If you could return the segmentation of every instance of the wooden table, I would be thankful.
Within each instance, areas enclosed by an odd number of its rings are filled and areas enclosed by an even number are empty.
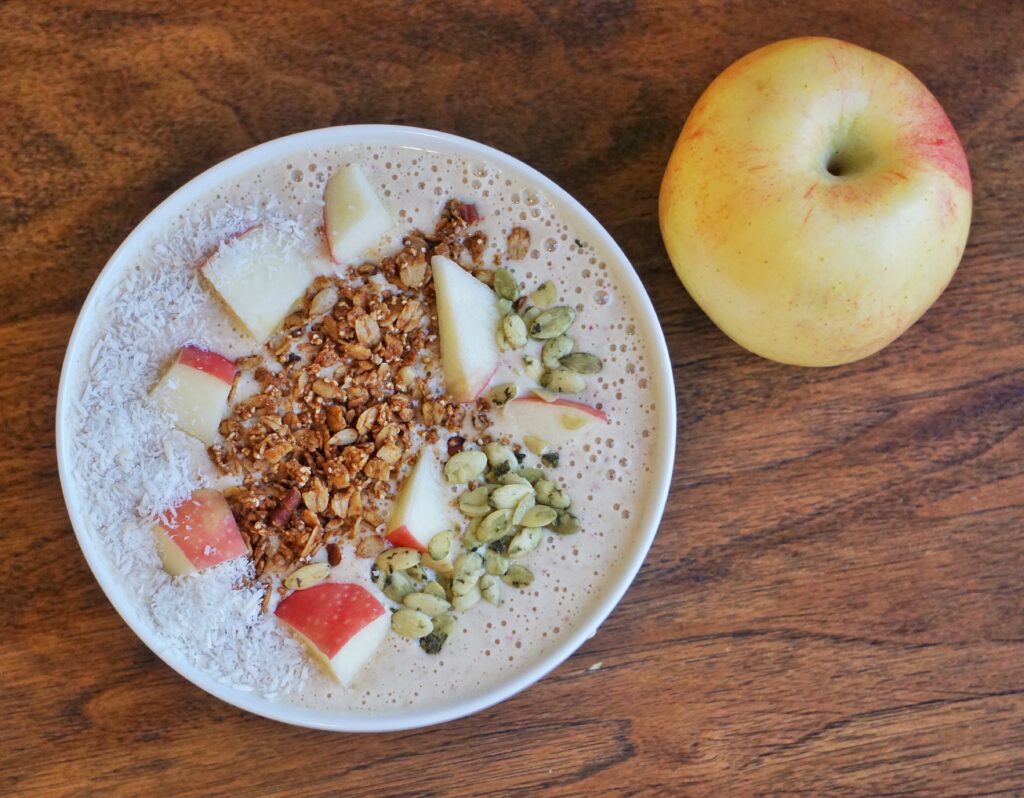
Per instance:
[[[400,795],[1018,795],[1024,792],[1024,160],[1024,7],[1019,3],[638,3],[388,3],[24,2],[0,3],[0,417],[5,442],[0,473],[0,588],[5,615],[0,650],[0,793],[7,796]],[[138,641],[107,602],[78,551],[61,497],[53,449],[53,415],[59,367],[77,311],[104,261],[147,212],[183,182],[231,154],[280,135],[317,127],[367,121],[411,124],[455,132],[509,151],[548,174],[586,204],[624,246],[654,299],[672,351],[679,401],[679,459],[661,532],[633,588],[595,638],[541,683],[490,711],[436,729],[376,736],[335,735],[293,728],[246,714],[208,696],[172,672]],[[679,286],[658,239],[656,199],[661,172],[688,110],[708,82],[736,57],[773,39],[813,32],[837,36],[879,50],[909,66],[941,99],[966,144],[975,184],[975,218],[965,259],[950,287],[924,319],[880,355],[847,367],[819,371],[785,367],[749,355],[720,334]]]

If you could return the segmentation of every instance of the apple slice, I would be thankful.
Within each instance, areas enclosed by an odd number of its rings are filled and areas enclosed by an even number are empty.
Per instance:
[[[307,288],[313,277],[311,266],[288,235],[267,225],[259,225],[223,242],[201,267],[201,272],[219,298],[252,336],[262,342],[278,327]]]
[[[210,446],[217,440],[219,424],[224,415],[228,397],[235,374],[235,364],[221,355],[192,346],[185,346],[179,353],[174,363],[152,389],[151,396],[158,406],[173,416],[176,426]]]
[[[199,489],[173,511],[171,520],[158,520],[152,530],[158,553],[165,569],[173,576],[194,573],[246,554],[249,550],[242,538],[228,503],[219,491],[212,489]]]
[[[474,401],[484,390],[498,368],[500,357],[496,341],[496,333],[500,319],[496,295],[489,287],[446,257],[434,256],[431,261],[436,297],[442,365],[448,390],[458,402]]]
[[[333,261],[338,264],[356,259],[393,227],[393,220],[386,207],[374,190],[362,169],[357,164],[351,164],[336,171],[326,183],[324,195],[324,231],[330,253]]]
[[[610,423],[608,416],[600,410],[580,402],[564,399],[548,402],[538,397],[528,397],[514,400],[505,405],[503,415],[518,430],[525,434],[537,436],[552,446],[559,446],[569,442],[590,431],[596,426]]]
[[[388,522],[386,538],[392,545],[410,547],[423,552],[427,550],[427,544],[433,536],[452,527],[448,511],[448,502],[450,491],[442,476],[442,466],[433,447],[424,449],[403,484],[397,496]]]
[[[350,685],[358,671],[371,657],[385,637],[389,627],[389,617],[383,605],[364,587],[351,583],[324,582],[306,589],[295,591],[278,604],[274,614],[305,646],[313,659],[317,661],[327,673],[344,686]]]

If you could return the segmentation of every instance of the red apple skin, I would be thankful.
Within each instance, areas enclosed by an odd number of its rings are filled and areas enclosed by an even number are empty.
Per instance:
[[[604,412],[599,409],[578,401],[563,399],[558,399],[552,402],[548,402],[540,397],[532,396],[528,397],[518,398],[512,402],[528,402],[539,403],[543,405],[559,407],[569,407],[594,417],[605,423],[609,423],[610,419]]]
[[[328,659],[332,659],[354,635],[385,612],[384,606],[364,587],[351,583],[324,582],[318,585],[291,593],[275,608],[275,615],[283,622],[303,635]]]
[[[427,551],[426,546],[417,539],[412,533],[407,526],[403,524],[390,532],[385,539],[395,547],[408,547],[423,552]]]
[[[194,346],[186,346],[180,352],[178,362],[184,365],[213,376],[229,385],[233,383],[236,370],[234,362],[214,352]]]
[[[248,550],[227,502],[219,491],[212,489],[199,489],[175,509],[172,520],[158,519],[157,523],[197,571],[210,567],[246,554]]]

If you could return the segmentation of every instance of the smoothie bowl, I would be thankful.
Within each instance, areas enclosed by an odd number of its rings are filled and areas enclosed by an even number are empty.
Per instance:
[[[171,667],[214,696],[264,716],[305,726],[346,731],[384,731],[429,725],[469,714],[509,697],[553,669],[594,632],[624,593],[650,547],[666,500],[676,443],[674,389],[665,343],[649,300],[620,248],[578,203],[540,174],[499,151],[448,135],[403,127],[358,126],[312,131],[267,143],[227,160],[187,184],[148,216],[110,259],[85,303],[66,354],[58,404],[57,449],[64,494],[79,543],[104,592],[137,635]]]

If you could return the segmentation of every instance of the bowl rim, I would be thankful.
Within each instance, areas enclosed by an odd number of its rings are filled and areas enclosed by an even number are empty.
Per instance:
[[[673,473],[676,431],[676,403],[673,373],[664,335],[648,294],[627,257],[605,228],[570,194],[534,168],[495,148],[452,134],[410,126],[365,124],[321,128],[288,135],[254,146],[213,165],[180,187],[153,209],[124,239],[99,273],[80,310],[65,353],[57,395],[55,446],[62,492],[76,539],[94,576],[110,603],[137,637],[168,666],[200,689],[231,705],[263,717],[306,728],[350,732],[386,732],[422,728],[468,716],[512,697],[547,675],[592,637],[631,585],[652,544],[661,521]],[[564,216],[573,217],[600,241],[635,302],[648,329],[653,371],[661,378],[655,381],[659,431],[652,472],[650,506],[644,518],[646,524],[628,559],[580,625],[559,644],[496,688],[440,706],[371,713],[333,712],[284,703],[222,683],[161,644],[160,637],[138,616],[133,597],[104,555],[78,505],[72,468],[72,435],[64,430],[68,419],[72,375],[84,341],[91,335],[94,311],[133,260],[135,249],[205,191],[263,162],[304,147],[364,144],[370,142],[448,152],[467,159],[481,158],[539,187]]]

